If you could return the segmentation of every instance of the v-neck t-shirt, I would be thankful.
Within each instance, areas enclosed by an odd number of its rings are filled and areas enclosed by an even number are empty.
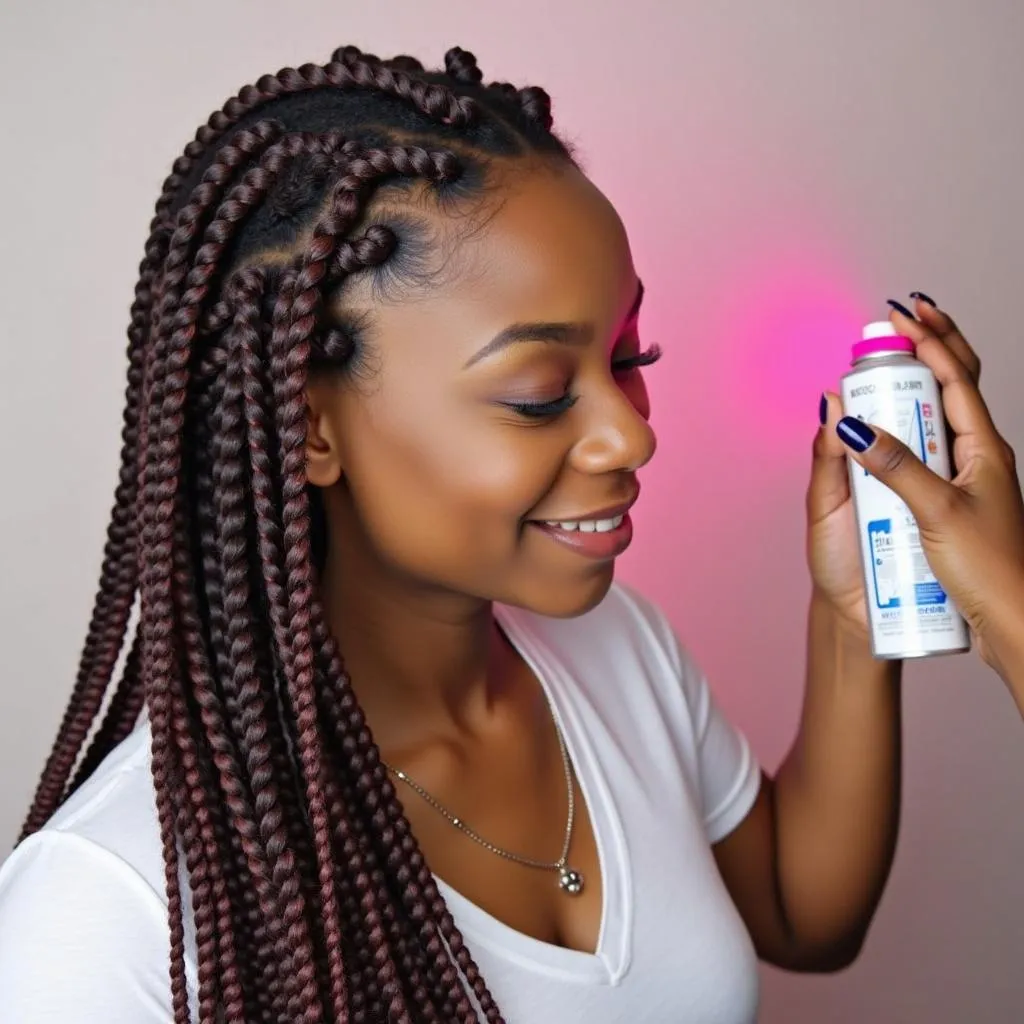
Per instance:
[[[594,831],[603,881],[603,904],[596,950],[592,954],[548,944],[508,927],[438,878],[439,888],[493,996],[509,1024],[754,1024],[758,998],[757,959],[750,938],[717,870],[711,847],[740,825],[756,800],[761,772],[746,740],[720,713],[704,677],[657,608],[624,585],[615,584],[597,608],[575,619],[551,619],[504,606],[494,609],[499,624],[544,688],[565,740]],[[172,1019],[168,974],[169,942],[162,848],[151,774],[149,727],[144,720],[40,831],[21,844],[0,869],[0,1019],[7,1024],[165,1024]],[[194,1006],[196,986],[195,932],[190,919],[186,931],[187,976]]]

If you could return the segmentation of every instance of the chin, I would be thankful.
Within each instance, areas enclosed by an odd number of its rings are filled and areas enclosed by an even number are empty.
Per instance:
[[[587,613],[601,603],[608,593],[614,578],[614,561],[597,565],[585,578],[550,580],[507,602],[542,616],[564,619],[577,617]]]

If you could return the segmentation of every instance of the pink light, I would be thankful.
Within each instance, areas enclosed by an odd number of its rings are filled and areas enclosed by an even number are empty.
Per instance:
[[[811,250],[802,253],[791,249],[786,254],[770,253],[744,268],[737,267],[736,279],[745,282],[742,291],[731,291],[727,317],[717,325],[713,375],[720,383],[738,429],[727,434],[749,449],[754,435],[765,442],[757,445],[757,461],[765,460],[775,469],[796,459],[805,461],[809,444],[817,427],[817,401],[823,389],[834,390],[849,364],[851,345],[859,341],[865,318],[864,304],[849,274]]]

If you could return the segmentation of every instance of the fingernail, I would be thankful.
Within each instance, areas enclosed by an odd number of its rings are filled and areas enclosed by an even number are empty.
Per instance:
[[[819,419],[821,426],[826,424],[828,416],[828,409],[829,409],[827,396],[823,393],[821,396],[819,404]]]
[[[876,436],[873,430],[864,422],[853,417],[844,417],[837,424],[836,431],[841,441],[858,453],[863,453],[874,443]]]
[[[937,308],[937,303],[925,293],[918,291],[910,292],[910,298],[921,301],[934,308]]]
[[[916,319],[914,315],[907,307],[895,300],[890,299],[886,301],[894,310],[911,319]]]

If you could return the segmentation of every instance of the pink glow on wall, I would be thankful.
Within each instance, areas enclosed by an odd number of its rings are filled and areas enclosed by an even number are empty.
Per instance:
[[[802,440],[813,434],[821,390],[836,388],[840,376],[849,365],[850,344],[859,339],[863,322],[870,317],[849,272],[835,263],[829,264],[812,251],[770,254],[742,272],[746,284],[742,296],[735,296],[717,344],[720,378],[729,381],[730,403],[741,418],[756,414],[759,430],[771,434],[773,443],[762,450],[768,461],[777,466],[778,461],[807,454]]]

